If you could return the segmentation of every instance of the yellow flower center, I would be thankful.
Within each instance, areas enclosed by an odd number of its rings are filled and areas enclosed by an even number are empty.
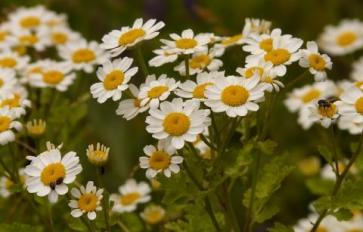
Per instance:
[[[7,178],[5,182],[5,187],[8,191],[9,190],[13,187],[11,186],[14,186],[14,182],[8,178]]]
[[[0,58],[0,67],[7,68],[14,68],[16,66],[17,62],[14,58],[8,57],[4,57],[6,58]]]
[[[176,40],[176,47],[182,49],[189,49],[194,48],[198,44],[196,40],[195,39],[185,38],[181,38],[183,39]]]
[[[212,60],[211,59],[208,55],[204,54],[193,57],[189,62],[189,66],[193,69],[202,69],[209,65],[210,64]]]
[[[245,77],[248,78],[252,77],[256,72],[257,72],[259,76],[262,76],[264,72],[264,69],[262,67],[256,66],[257,67],[253,67],[246,69],[245,73]]]
[[[9,33],[6,31],[0,31],[0,42],[4,41],[8,35]]]
[[[331,118],[336,114],[337,110],[337,108],[335,104],[330,103],[330,105],[328,106],[320,106],[318,107],[318,111],[321,116]]]
[[[90,62],[94,60],[95,60],[96,56],[94,52],[92,50],[88,49],[84,48],[86,49],[80,49],[75,51],[72,56],[72,59],[74,63],[85,63]]]
[[[205,98],[205,91],[207,87],[213,85],[212,83],[208,82],[206,83],[204,83],[199,85],[194,88],[193,93],[193,97],[196,98],[200,99]]]
[[[319,232],[327,232],[329,231],[325,228],[321,226],[319,226],[316,231]]]
[[[54,44],[64,44],[68,41],[68,37],[67,34],[60,32],[54,32],[53,34],[52,32],[51,38]]]
[[[141,100],[137,98],[135,98],[134,101],[134,107],[139,108],[140,108],[141,104]]]
[[[269,61],[274,65],[278,65],[282,64],[286,62],[290,59],[290,54],[288,50],[284,49],[274,49],[270,51],[264,56],[265,61]]]
[[[318,89],[312,89],[310,90],[302,96],[302,100],[304,103],[308,103],[320,97],[321,93]]]
[[[355,103],[355,107],[357,112],[363,115],[363,97],[360,97]]]
[[[155,151],[151,156],[149,160],[149,165],[152,169],[157,170],[163,170],[169,167],[170,161],[170,157],[166,152],[162,151]]]
[[[247,101],[249,97],[249,93],[244,87],[236,85],[226,87],[222,92],[221,97],[222,102],[227,105],[230,106],[234,107],[242,105],[247,102]]]
[[[35,35],[32,34],[28,35],[24,35],[19,37],[19,41],[23,44],[28,45],[33,45],[38,42],[38,37]]]
[[[20,96],[16,95],[14,97],[5,99],[3,101],[2,100],[0,105],[1,107],[8,106],[9,108],[13,108],[21,106],[20,105]]]
[[[223,44],[221,45],[227,46],[231,45],[237,42],[244,37],[243,36],[242,34],[238,34],[233,36],[232,36],[226,39],[221,42]]]
[[[126,32],[120,36],[119,41],[119,45],[125,46],[126,45],[134,43],[137,39],[145,35],[146,34],[144,30],[139,28],[135,29],[132,29],[127,32]]]
[[[355,86],[359,88],[362,88],[363,82],[363,81],[358,81],[354,83]],[[0,85],[0,87],[1,87],[1,86]]]
[[[117,87],[123,83],[124,79],[124,73],[120,70],[115,70],[107,74],[107,75],[104,80],[103,84],[105,89],[108,90],[113,90],[117,88]]]
[[[64,78],[64,74],[62,72],[55,70],[51,70],[53,71],[48,71],[43,73],[43,81],[47,83],[47,84],[56,85],[61,82]]]
[[[78,201],[78,205],[79,209],[86,212],[95,211],[97,207],[98,199],[98,197],[93,193],[87,193],[82,195],[81,195]]]
[[[312,54],[308,57],[309,65],[316,70],[321,71],[325,69],[326,65],[326,63],[322,56],[318,54]]]
[[[345,47],[350,45],[356,41],[357,39],[357,34],[354,32],[348,31],[340,34],[337,38],[337,42],[339,46]]]
[[[271,76],[267,76],[265,77],[260,81],[267,83],[272,84],[273,84],[273,78]]]
[[[156,224],[160,222],[164,217],[164,215],[160,210],[156,209],[151,209],[150,211],[146,212],[145,211],[144,218],[144,219],[147,223],[152,224]]]
[[[0,77],[0,86],[1,88],[4,84],[3,78],[2,80]]]
[[[171,135],[174,136],[180,136],[184,134],[189,130],[190,126],[190,120],[188,116],[183,113],[174,112],[176,113],[171,113],[166,116],[163,122],[163,127],[165,131],[166,132]]]
[[[120,199],[120,204],[127,206],[128,205],[133,204],[142,196],[137,192],[132,192],[121,196]]]
[[[148,91],[148,97],[151,98],[157,98],[159,97],[170,88],[166,87],[168,86],[158,86],[154,87]]]
[[[40,178],[43,184],[46,185],[53,187],[55,187],[55,185],[60,184],[62,183],[64,178],[66,174],[66,170],[63,164],[59,162],[58,163],[54,163],[50,164],[44,168],[41,174]]]
[[[3,132],[9,129],[10,127],[11,122],[11,118],[10,118],[6,116],[0,116],[0,132]]]
[[[38,17],[34,16],[27,16],[29,17],[24,17],[24,18],[20,20],[20,25],[25,28],[30,28],[35,27],[40,25],[40,19]]]
[[[14,46],[16,47],[12,47],[12,51],[14,51],[18,54],[21,55],[25,55],[27,51],[27,50],[26,46]]]
[[[266,39],[265,39],[261,41],[260,40],[259,47],[262,49],[267,52],[270,52],[273,48],[273,40],[270,38]]]
[[[34,120],[33,122],[29,121],[26,125],[27,133],[33,136],[39,136],[43,134],[46,128],[46,123],[44,121],[40,120]]]

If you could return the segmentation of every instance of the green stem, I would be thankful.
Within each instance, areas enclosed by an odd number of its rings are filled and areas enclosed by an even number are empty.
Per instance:
[[[338,180],[340,175],[339,167],[338,156],[336,143],[335,134],[335,129],[334,125],[331,125],[331,136],[333,151],[333,155],[335,167],[335,171],[336,177]]]
[[[52,232],[55,232],[53,220],[52,209],[52,205],[50,204],[48,204],[48,213],[49,225]]]
[[[331,195],[333,199],[336,196],[340,189],[343,182],[344,182],[345,178],[349,172],[350,169],[353,165],[361,152],[363,143],[363,132],[362,132],[360,137],[358,146],[355,153],[354,153],[345,169],[344,170],[337,180],[334,187]],[[311,231],[312,232],[316,232],[322,220],[324,219],[328,212],[328,209],[325,209],[320,215],[316,221],[313,225],[314,225]]]
[[[90,225],[89,221],[86,219],[84,215],[83,214],[80,218],[83,223],[87,228],[89,232],[95,232],[94,228]]]
[[[189,55],[185,55],[184,58],[185,69],[186,79],[189,79],[190,77],[189,62]]]
[[[97,180],[99,187],[103,188],[104,190],[104,196],[102,200],[103,210],[104,214],[105,222],[106,231],[111,232],[111,229],[109,221],[109,195],[106,189],[104,188],[101,176],[101,168],[97,168],[96,173]]]
[[[223,187],[226,201],[226,205],[228,218],[230,220],[232,227],[235,232],[239,232],[240,230],[239,224],[237,219],[235,213],[232,202],[230,195],[231,195],[230,192],[231,189],[227,188],[226,189],[224,185]]]
[[[122,231],[126,232],[130,232],[130,231],[124,223],[121,223],[123,222],[119,220],[118,222],[117,220],[117,225],[119,226]]]
[[[216,230],[216,231],[220,231],[220,228],[218,223],[216,219],[212,208],[211,203],[208,196],[206,196],[204,200],[205,206],[205,208]],[[189,167],[185,161],[183,164],[187,174],[192,181],[200,191],[204,191],[204,189],[202,185],[195,177],[189,168]]]
[[[140,45],[139,45],[135,47],[134,52],[135,58],[137,61],[145,77],[147,77],[149,74],[149,72],[142,53]]]

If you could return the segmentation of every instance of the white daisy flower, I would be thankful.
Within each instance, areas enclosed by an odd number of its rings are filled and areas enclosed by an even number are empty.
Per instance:
[[[13,27],[14,30],[33,30],[39,28],[39,27],[44,25],[44,18],[43,16],[47,14],[47,10],[42,6],[33,6],[35,7],[31,7],[27,8],[23,7],[18,8],[13,12],[9,15],[9,21]]]
[[[154,108],[158,107],[160,102],[166,100],[171,93],[178,87],[179,83],[179,82],[174,81],[176,80],[172,78],[168,78],[165,74],[162,74],[157,80],[155,75],[149,75],[146,79],[144,84],[141,88],[140,86],[140,91],[138,97],[141,101],[141,105],[144,106],[148,104],[150,108]]]
[[[54,61],[47,59],[43,60],[39,60],[32,63],[29,63],[21,73],[21,76],[19,80],[21,84],[25,84],[29,83],[31,78],[32,74],[42,74],[43,69],[48,66],[51,62],[55,62]]]
[[[61,14],[51,11],[48,10],[45,15],[42,15],[43,20],[45,25],[50,29],[52,29],[58,27],[67,27],[68,25],[67,20],[68,22],[67,15],[63,14]]]
[[[141,104],[141,100],[138,98],[139,94],[139,90],[135,85],[131,84],[130,83],[129,88],[129,89],[133,97],[134,98],[123,100],[121,101],[116,111],[116,114],[119,115],[123,116],[126,120],[130,120],[136,116],[140,113],[147,111],[149,109],[149,105],[148,104],[143,106]]]
[[[139,158],[139,163],[141,168],[146,169],[146,177],[150,179],[154,178],[158,173],[162,172],[166,177],[170,177],[173,173],[177,173],[181,170],[179,166],[183,161],[183,157],[174,155],[176,151],[173,147],[169,146],[163,140],[159,140],[156,148],[154,145],[149,145],[145,146],[143,150],[146,155]]]
[[[191,29],[187,29],[183,31],[182,31],[181,35],[180,35],[173,33],[169,36],[173,39],[171,40],[161,39],[161,42],[166,45],[167,49],[173,49],[178,54],[182,54],[187,55],[202,51],[206,49],[206,46],[208,42],[208,37],[204,34],[205,35],[202,34],[194,35],[194,33]]]
[[[216,80],[214,85],[207,87],[205,94],[207,98],[205,104],[210,107],[213,112],[225,112],[230,117],[244,116],[247,115],[248,111],[256,111],[260,108],[256,103],[256,101],[263,99],[265,86],[259,82],[259,77],[256,75],[250,78],[246,78],[234,76],[229,76],[225,78]]]
[[[7,107],[2,107],[4,108],[0,108],[0,145],[4,145],[15,140],[15,137],[14,130],[19,131],[22,129],[22,125],[19,121],[15,121],[16,118],[13,112]]]
[[[17,80],[15,71],[11,69],[4,69],[0,68],[0,93],[6,92],[12,90],[17,83],[18,82]]]
[[[78,189],[79,188],[72,188],[71,193],[72,195],[75,199],[70,200],[69,204],[68,204],[71,209],[72,207],[71,215],[76,218],[80,217],[84,214],[87,214],[88,219],[90,220],[94,220],[97,216],[96,212],[102,210],[101,201],[103,197],[102,192],[103,194],[103,190],[102,188],[97,190],[97,189],[96,185],[95,187],[93,181],[88,181],[86,187],[82,186]]]
[[[150,194],[151,190],[150,186],[145,182],[142,182],[138,183],[133,179],[128,179],[125,184],[119,187],[119,190],[120,194],[111,194],[110,199],[110,200],[114,202],[114,207],[113,205],[112,211],[120,213],[129,212],[135,211],[139,203],[145,203],[151,200]]]
[[[17,41],[16,37],[12,34],[11,29],[11,24],[7,23],[4,23],[0,24],[0,51],[6,50],[14,46],[17,42]]]
[[[107,55],[102,48],[98,45],[98,43],[93,41],[88,43],[86,40],[81,40],[76,42],[70,43],[66,45],[59,48],[59,54],[62,58],[68,62],[70,66],[77,70],[82,70],[88,73],[93,72],[95,65],[99,65],[103,63],[107,60]]]
[[[0,177],[0,196],[4,198],[5,198],[9,197],[12,193],[12,191],[11,191],[15,184],[11,179],[5,176],[1,176],[3,177]],[[26,177],[24,173],[24,169],[19,169],[18,174],[19,172],[19,178],[22,185],[26,184],[25,183],[25,179]]]
[[[184,98],[191,98],[199,100],[204,100],[205,98],[205,91],[207,87],[213,85],[216,79],[224,79],[224,71],[222,72],[211,72],[209,73],[205,72],[199,73],[196,77],[196,82],[192,81],[193,80],[188,80],[183,83],[179,85],[178,89],[175,91],[176,95],[177,95]]]
[[[272,40],[272,47],[270,51],[255,55],[251,55],[247,56],[246,61],[248,63],[252,62],[256,62],[259,60],[263,60],[263,61],[272,63],[274,68],[279,75],[284,75],[286,72],[286,65],[289,65],[296,61],[300,59],[300,54],[298,50],[301,46],[303,42],[301,39],[284,36],[280,36]]]
[[[154,38],[159,35],[159,30],[165,26],[164,22],[161,21],[157,22],[156,19],[152,19],[148,20],[144,23],[142,18],[137,18],[132,27],[126,26],[123,27],[119,30],[114,30],[107,34],[102,38],[103,43],[101,45],[102,48],[106,49],[111,51],[112,56],[118,56],[128,48],[134,46],[140,42],[145,40],[149,40]]]
[[[325,80],[327,75],[326,73],[326,69],[331,69],[332,67],[332,63],[330,57],[325,54],[320,54],[318,50],[318,47],[316,43],[312,41],[308,41],[310,42],[307,42],[307,49],[300,49],[301,57],[299,61],[299,65],[304,68],[309,68],[310,73],[315,76],[315,81],[321,81]]]
[[[343,55],[351,53],[363,47],[363,23],[358,20],[343,20],[336,26],[327,26],[324,30],[320,37],[318,42],[321,48],[330,54],[340,56],[338,55]]]
[[[210,120],[209,116],[210,112],[209,110],[203,110],[199,109],[200,105],[198,101],[190,100],[183,102],[182,98],[175,98],[170,102],[162,102],[160,105],[160,109],[150,109],[149,114],[150,114],[146,119],[147,126],[146,129],[155,138],[159,140],[165,139],[167,144],[172,146],[177,149],[180,149],[184,146],[185,142],[194,142],[196,139],[198,134],[202,133],[210,124]]]
[[[35,71],[29,75],[29,81],[30,85],[41,88],[51,87],[56,89],[62,92],[66,91],[69,87],[74,81],[76,77],[75,73],[73,72],[72,67],[66,62],[61,62],[49,61],[46,66],[41,67],[41,71]]]
[[[308,107],[310,111],[309,119],[314,122],[319,122],[322,126],[326,128],[330,127],[331,124],[334,123],[339,116],[338,111],[338,109],[335,103],[330,101],[329,99],[325,100],[326,99],[320,99],[317,103],[313,103],[312,105]],[[303,128],[308,129],[306,126]]]
[[[168,46],[163,46],[159,49],[153,50],[153,53],[157,55],[148,62],[150,66],[155,67],[159,67],[167,63],[171,63],[177,60],[178,56],[176,49],[172,49],[167,47]]]
[[[223,62],[219,59],[216,58],[215,49],[210,49],[209,52],[205,51],[201,52],[197,52],[193,54],[191,58],[189,60],[189,74],[192,75],[205,71],[215,71],[219,70],[219,68],[223,66]],[[181,75],[185,76],[186,72],[185,62],[181,62],[179,65],[174,68],[174,71],[178,71]]]
[[[166,213],[164,209],[160,206],[156,205],[150,205],[145,208],[142,213],[140,213],[141,218],[147,223],[151,225],[154,225],[160,223],[164,218]]]
[[[63,46],[76,41],[82,39],[82,36],[77,32],[72,31],[70,28],[63,26],[61,27],[55,27],[51,29],[49,31],[47,34],[48,36],[46,37],[47,41],[47,43],[56,46]]]
[[[55,148],[43,152],[37,156],[32,158],[30,164],[26,166],[25,171],[28,177],[26,181],[26,185],[28,192],[35,193],[39,196],[48,196],[49,202],[54,203],[58,201],[58,195],[64,195],[68,192],[68,188],[67,184],[69,184],[73,182],[78,174],[82,171],[82,167],[79,163],[79,157],[77,157],[76,153],[72,151],[67,153],[62,157],[59,149]]]
[[[325,81],[323,82],[318,82],[311,85],[306,85],[300,88],[297,88],[292,91],[292,93],[288,94],[288,98],[284,102],[286,106],[290,112],[296,112],[304,108],[312,103],[316,103],[320,99],[329,98],[327,97],[337,96],[337,88],[334,83],[335,82],[329,81]],[[305,111],[308,112],[310,111]]]
[[[341,101],[337,102],[338,110],[341,115],[338,125],[340,129],[347,129],[350,133],[355,134],[361,133],[363,128],[363,91],[356,87],[352,87],[342,93],[340,97]]]
[[[17,53],[9,51],[4,51],[6,52],[0,52],[0,68],[2,68],[13,69],[17,71],[20,71],[25,68],[28,63],[30,59],[28,56],[19,56]]]
[[[107,99],[112,98],[113,101],[117,101],[121,99],[123,90],[124,92],[128,87],[128,83],[132,77],[137,73],[138,69],[137,67],[131,67],[133,59],[126,57],[122,58],[111,61],[107,60],[97,71],[97,76],[100,81],[92,85],[90,89],[93,97],[96,98],[99,103],[104,103]]]
[[[44,30],[37,30],[35,31],[18,31],[14,33],[15,38],[16,36],[17,42],[17,46],[26,48],[29,47],[33,48],[37,51],[44,51],[47,46],[49,46],[49,41],[47,40],[48,34],[48,32]]]
[[[321,222],[317,230],[318,231],[328,231],[326,232],[335,231],[345,231],[342,228],[341,224],[334,216],[330,215],[327,215]],[[314,222],[316,222],[316,221],[319,216],[319,215],[314,213],[314,214],[309,215],[308,218],[302,219],[298,221],[297,226],[296,224],[293,228],[295,232],[304,232],[311,231]]]
[[[361,58],[354,62],[352,66],[351,79],[356,80],[354,81],[359,81],[363,83],[363,57],[361,57]]]
[[[2,108],[7,107],[12,113],[17,118],[25,114],[26,113],[25,108],[30,107],[31,105],[31,101],[25,97],[27,97],[27,94],[23,92],[19,93],[21,94],[11,91],[7,91],[5,92],[1,92],[0,95],[0,108]]]

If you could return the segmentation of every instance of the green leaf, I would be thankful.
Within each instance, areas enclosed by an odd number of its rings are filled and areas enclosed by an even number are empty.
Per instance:
[[[278,145],[275,141],[269,140],[265,140],[267,141],[259,141],[257,144],[257,146],[258,150],[262,152],[263,154],[270,155],[274,154],[277,146]]]
[[[352,212],[350,210],[342,208],[337,211],[331,214],[333,215],[340,221],[346,221],[350,220],[353,216]]]
[[[5,224],[0,224],[0,232],[28,232],[32,231],[33,232],[37,232],[41,231],[41,228],[38,226],[36,226],[25,224],[16,223],[8,224],[3,223]]]
[[[280,223],[275,223],[273,227],[268,229],[268,232],[293,232],[295,231],[291,228]]]
[[[306,181],[306,185],[313,194],[321,195],[325,195],[330,194],[334,186],[334,181],[330,180],[323,179],[318,177],[313,177],[315,178],[311,178]]]
[[[333,162],[333,156],[330,150],[325,146],[321,146],[323,145],[319,146],[318,145],[318,150],[319,152],[323,157],[329,164]]]

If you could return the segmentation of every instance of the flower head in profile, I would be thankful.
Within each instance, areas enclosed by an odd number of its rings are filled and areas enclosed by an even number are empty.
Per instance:
[[[0,108],[8,108],[14,115],[14,116],[18,118],[26,113],[26,108],[27,108],[31,106],[31,102],[27,97],[27,93],[22,91],[18,92],[15,88],[10,91],[8,91],[0,92]]]
[[[210,124],[210,120],[209,116],[210,112],[209,110],[201,109],[199,101],[191,100],[184,101],[180,98],[175,98],[170,102],[166,101],[161,103],[159,108],[150,109],[149,114],[150,114],[146,119],[147,126],[146,129],[156,139],[161,140],[165,140],[167,146],[172,146],[177,149],[181,149],[184,146],[185,142],[194,142],[196,139],[198,134],[202,133]]]
[[[187,30],[182,31],[181,35],[175,34],[176,33],[170,34],[170,36],[172,40],[161,39],[161,41],[165,46],[166,44],[166,48],[171,49],[174,51],[178,54],[187,55],[192,54],[196,52],[200,52],[205,50],[208,42],[208,38],[207,36],[203,34],[199,35],[195,35],[193,31],[190,29],[185,29]]]
[[[147,170],[146,175],[149,179],[154,178],[158,173],[162,172],[166,177],[170,177],[172,173],[177,173],[181,170],[179,166],[183,161],[183,157],[175,155],[176,150],[172,147],[168,147],[164,140],[159,140],[157,147],[150,145],[145,146],[143,150],[146,155],[139,157],[140,167]]]
[[[93,97],[96,98],[99,103],[103,103],[110,98],[114,101],[120,100],[122,96],[122,92],[128,88],[128,83],[132,77],[137,73],[138,69],[137,67],[131,67],[133,59],[126,57],[120,59],[116,59],[112,61],[106,61],[97,71],[97,76],[100,82],[93,84],[90,89]]]
[[[149,202],[151,198],[150,195],[149,195],[151,191],[150,187],[146,182],[142,182],[138,183],[133,179],[128,179],[125,184],[119,187],[119,190],[120,194],[113,194],[110,196],[110,200],[115,203],[114,204],[112,210],[112,211],[120,213],[128,212],[132,212],[136,210],[138,204],[143,203]]]
[[[170,48],[166,46],[162,46],[161,48],[154,50],[153,51],[153,52],[156,56],[149,60],[149,65],[153,67],[159,67],[167,63],[172,63],[177,60],[178,56],[177,49]]]
[[[325,54],[320,54],[318,50],[318,47],[316,43],[312,41],[308,41],[310,42],[307,42],[307,49],[300,49],[301,57],[299,61],[299,65],[304,68],[309,68],[310,73],[314,75],[315,79],[315,81],[322,81],[326,79],[327,73],[326,75],[326,70],[332,68],[332,63],[330,57]]]
[[[265,86],[261,84],[258,76],[254,75],[253,77],[247,79],[242,77],[232,76],[216,80],[214,85],[207,87],[205,94],[207,98],[205,104],[210,107],[213,112],[225,112],[230,117],[244,116],[247,115],[248,111],[256,111],[260,108],[256,102],[262,99],[264,95]]]
[[[149,104],[143,105],[141,105],[141,100],[137,97],[139,97],[139,90],[135,85],[131,84],[130,83],[129,88],[129,89],[132,95],[132,98],[127,99],[120,101],[120,102],[116,111],[116,114],[121,116],[127,120],[130,120],[135,117],[140,113],[142,113],[148,110],[149,108]]]
[[[109,50],[113,56],[118,56],[128,48],[130,48],[134,46],[142,41],[152,39],[159,35],[159,30],[165,26],[164,22],[161,21],[157,22],[156,19],[150,19],[145,22],[144,23],[142,18],[138,18],[134,22],[132,27],[126,26],[123,27],[119,30],[114,30],[105,35],[102,39],[103,43],[101,44],[102,48]]]
[[[141,218],[147,223],[151,225],[154,225],[160,223],[165,217],[166,212],[165,211],[161,206],[155,205],[149,205],[151,206],[147,206],[140,214]]]
[[[97,144],[95,147],[93,144],[89,145],[86,151],[86,154],[90,163],[97,166],[104,166],[108,160],[110,148],[105,146],[105,145],[98,143]]]
[[[79,159],[76,154],[76,153],[72,151],[67,153],[62,157],[60,150],[56,148],[51,149],[43,152],[37,156],[32,158],[30,164],[26,166],[25,173],[28,177],[26,181],[26,187],[29,193],[35,193],[39,196],[48,196],[49,202],[54,203],[58,201],[58,195],[65,195],[68,191],[68,187],[67,185],[73,182],[78,174],[82,171],[82,167],[79,163]]]
[[[38,137],[44,134],[44,133],[46,129],[46,122],[44,120],[40,119],[33,119],[32,121],[28,121],[26,124],[27,133],[31,136],[34,137]]]
[[[71,215],[76,218],[80,217],[84,214],[87,214],[87,216],[89,220],[93,220],[95,219],[97,215],[97,211],[101,211],[102,210],[101,201],[103,197],[102,192],[103,194],[103,189],[97,189],[96,185],[95,187],[93,181],[88,181],[86,186],[82,186],[79,188],[72,188],[71,192],[73,199],[70,200],[69,204],[68,204],[71,209],[72,207]]]
[[[326,27],[320,37],[318,42],[321,48],[325,51],[330,54],[339,56],[351,53],[363,47],[363,23],[358,20],[342,20],[338,25],[334,26],[331,25]]]

